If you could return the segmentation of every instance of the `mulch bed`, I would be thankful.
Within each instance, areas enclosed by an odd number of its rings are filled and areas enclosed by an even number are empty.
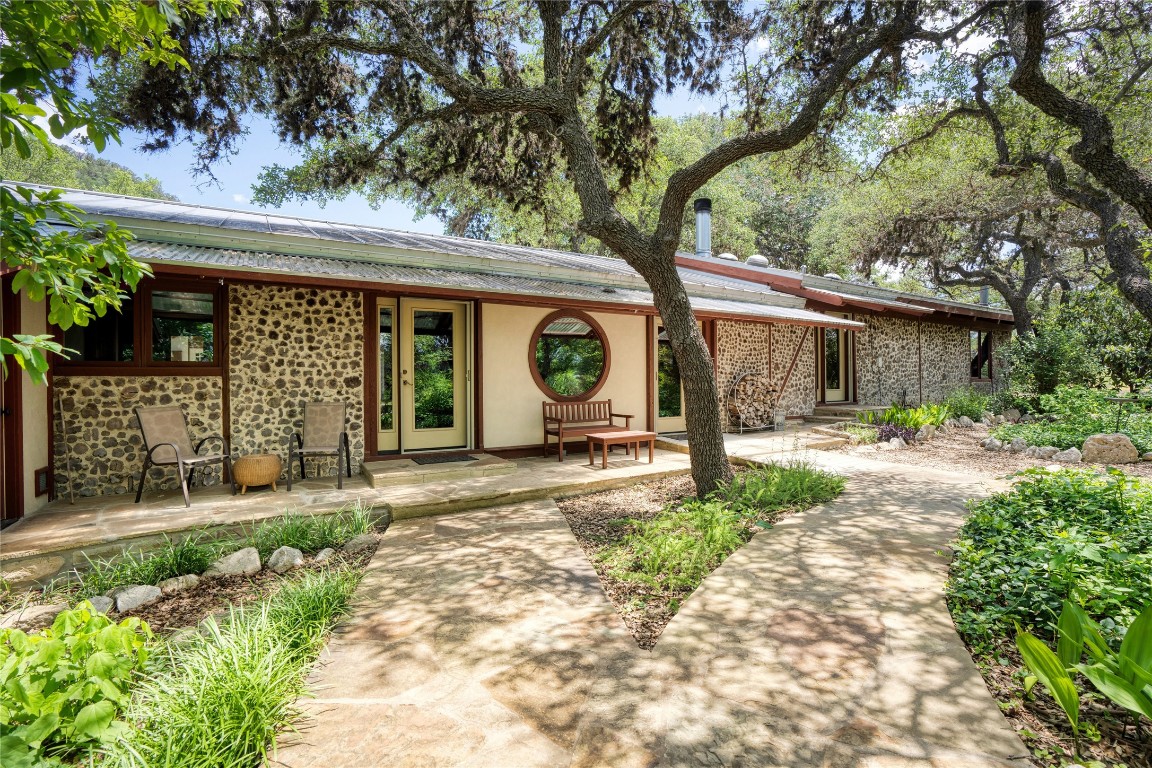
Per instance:
[[[1007,719],[1027,746],[1032,750],[1034,759],[1046,768],[1058,768],[1073,762],[1073,736],[1066,715],[1038,682],[1026,701],[1023,697],[1023,686],[1020,670],[1024,669],[1023,661],[1012,643],[1004,641],[992,657],[974,657],[988,687]],[[1090,723],[1099,730],[1099,740],[1092,740],[1082,733],[1080,765],[1094,760],[1107,766],[1125,766],[1129,768],[1152,768],[1152,725],[1143,720],[1143,741],[1138,739],[1131,716],[1112,706],[1100,696],[1081,697],[1081,724]],[[1089,683],[1082,681],[1081,691],[1092,690]]]

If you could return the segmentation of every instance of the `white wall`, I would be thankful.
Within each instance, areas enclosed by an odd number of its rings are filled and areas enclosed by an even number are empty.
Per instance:
[[[47,385],[35,385],[27,373],[18,368],[21,377],[23,464],[22,470],[24,510],[26,514],[41,508],[48,502],[49,496],[35,496],[35,470],[49,465],[48,433],[49,415]],[[19,299],[21,303],[20,331],[24,334],[37,335],[47,333],[46,310],[44,303],[33,303],[21,292]]]
[[[546,308],[483,304],[481,339],[483,375],[483,416],[484,446],[487,450],[543,444],[542,402],[548,399],[535,383],[529,368],[529,350],[534,330],[542,319],[554,310]],[[646,429],[647,361],[645,318],[641,316],[588,312],[603,328],[610,348],[611,364],[606,382],[592,399],[613,401],[613,411],[633,415],[632,428]]]

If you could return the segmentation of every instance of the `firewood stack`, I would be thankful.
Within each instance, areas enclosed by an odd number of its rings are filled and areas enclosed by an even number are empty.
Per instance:
[[[777,395],[777,391],[767,375],[755,373],[745,373],[737,376],[729,394],[728,403],[728,412],[732,423],[743,429],[757,429],[773,424]]]

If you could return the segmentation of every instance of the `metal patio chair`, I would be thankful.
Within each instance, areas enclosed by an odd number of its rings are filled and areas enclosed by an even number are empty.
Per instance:
[[[180,406],[164,406],[160,407],[138,407],[134,409],[139,423],[147,451],[136,494],[136,503],[140,502],[148,471],[153,466],[176,466],[186,506],[190,506],[189,491],[195,469],[217,463],[221,463],[232,487],[232,494],[237,493],[231,468],[230,449],[227,440],[219,434],[211,435],[201,440],[194,447],[184,411]],[[201,454],[204,444],[212,440],[219,440],[223,447],[222,452]]]
[[[346,429],[346,404],[337,402],[304,403],[303,429],[289,437],[289,457],[287,471],[287,491],[291,492],[293,479],[293,466],[298,456],[300,465],[301,479],[306,479],[305,457],[336,456],[336,461],[338,488],[343,489],[343,474],[340,467],[343,462],[348,477],[352,478],[349,441]]]

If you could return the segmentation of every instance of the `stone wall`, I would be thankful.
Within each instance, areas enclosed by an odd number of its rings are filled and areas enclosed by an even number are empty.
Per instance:
[[[143,440],[133,409],[138,406],[180,405],[184,409],[194,442],[210,434],[221,434],[223,430],[222,380],[219,376],[58,376],[53,379],[54,395],[62,403],[67,432],[62,435],[59,412],[55,416],[54,468],[56,495],[67,495],[70,481],[76,496],[88,496],[134,492],[144,460]],[[146,490],[168,489],[180,487],[173,468],[153,468],[149,473]],[[220,482],[220,466],[197,470],[195,483],[214,484]],[[73,453],[70,472],[66,461],[65,436]]]
[[[748,372],[765,375],[779,388],[795,358],[795,365],[780,397],[780,405],[788,416],[810,415],[815,405],[814,367],[815,363],[815,340],[814,329],[791,325],[759,323],[719,320],[716,325],[717,365],[717,382],[722,413],[726,415],[725,400],[737,374]]]
[[[969,330],[964,327],[925,322],[921,324],[920,334],[922,361],[922,400],[926,402],[940,402],[949,394],[959,388],[968,386],[970,377],[970,355]]]
[[[229,395],[232,444],[235,454],[276,453],[287,463],[288,438],[302,426],[304,402],[341,401],[348,404],[347,428],[351,445],[353,472],[358,472],[364,453],[363,399],[364,395],[363,314],[362,294],[358,292],[278,286],[236,285],[230,289],[228,332]],[[317,459],[322,474],[334,473],[335,459]],[[309,476],[313,476],[310,459]]]
[[[854,319],[865,324],[866,328],[856,331],[856,365],[858,402],[864,405],[886,405],[903,402],[915,405],[919,399],[919,365],[918,350],[919,338],[915,321],[858,314]]]

